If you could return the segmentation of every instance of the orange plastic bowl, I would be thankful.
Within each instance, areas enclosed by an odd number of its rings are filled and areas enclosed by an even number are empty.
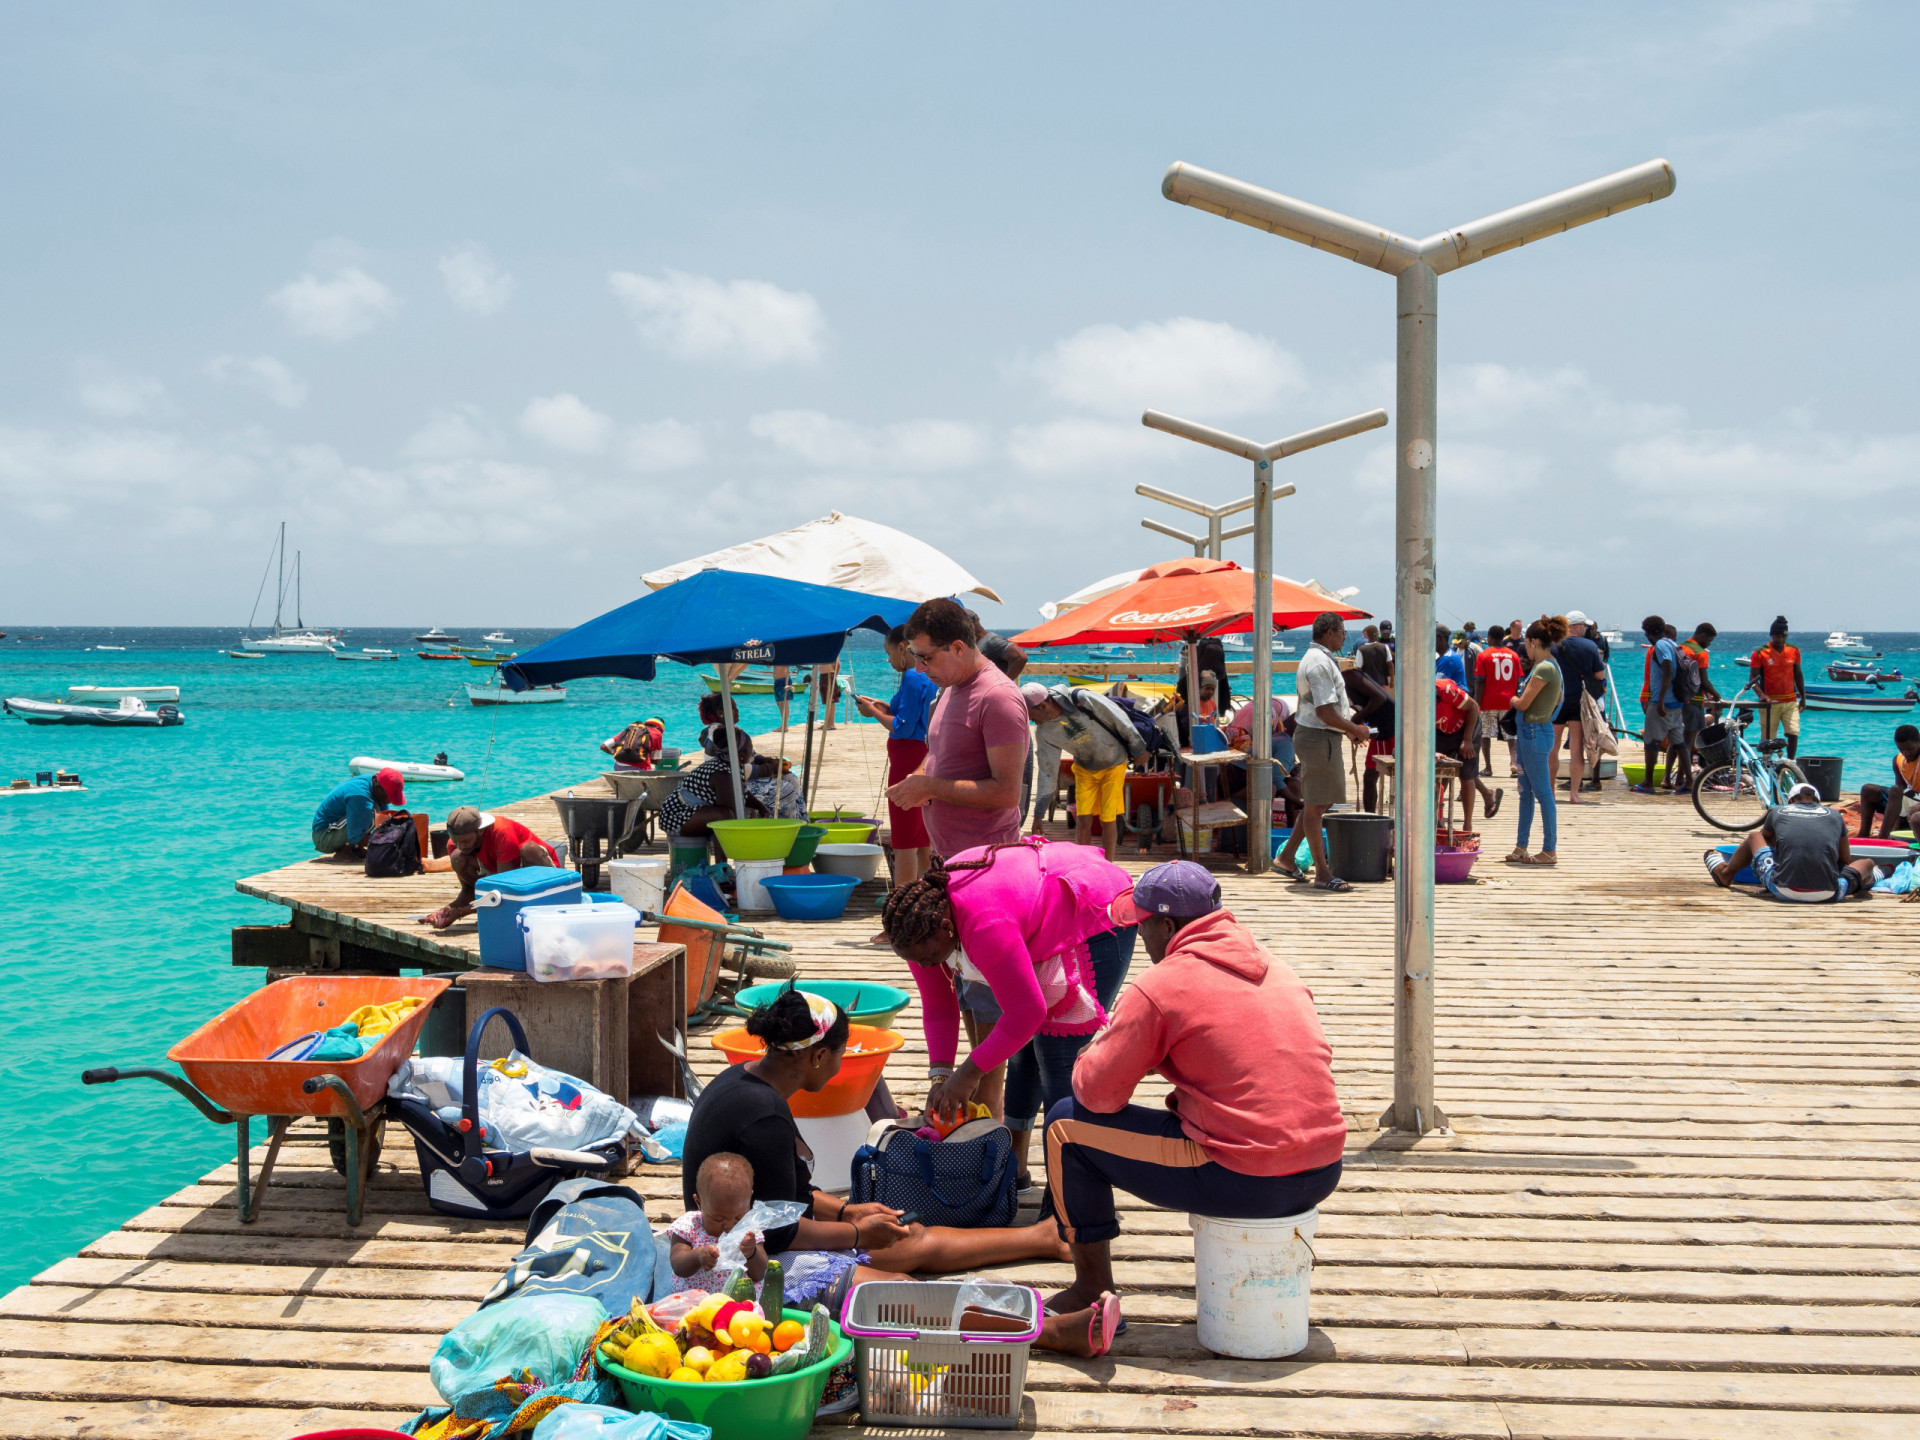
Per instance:
[[[896,1030],[851,1024],[847,1052],[835,1077],[819,1092],[798,1091],[788,1100],[793,1115],[814,1118],[841,1116],[863,1110],[873,1094],[890,1055],[904,1045],[905,1037]],[[741,1064],[760,1057],[766,1048],[763,1041],[739,1027],[715,1034],[710,1042],[727,1056],[730,1064]],[[865,1053],[853,1054],[854,1047],[861,1047]]]

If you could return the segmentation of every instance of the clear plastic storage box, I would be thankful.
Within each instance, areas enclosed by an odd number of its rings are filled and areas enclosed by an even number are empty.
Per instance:
[[[623,902],[533,906],[520,911],[516,921],[524,936],[527,973],[537,981],[595,980],[627,977],[632,973],[634,938],[640,912]]]

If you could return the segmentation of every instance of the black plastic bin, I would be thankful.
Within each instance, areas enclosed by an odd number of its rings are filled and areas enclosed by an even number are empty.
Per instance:
[[[1393,842],[1394,824],[1392,817],[1361,812],[1339,812],[1325,815],[1326,848],[1329,864],[1334,874],[1350,883],[1378,883],[1387,880]]]
[[[1822,802],[1836,802],[1840,797],[1844,758],[1836,756],[1802,756],[1797,757],[1797,762],[1808,782],[1814,785]]]

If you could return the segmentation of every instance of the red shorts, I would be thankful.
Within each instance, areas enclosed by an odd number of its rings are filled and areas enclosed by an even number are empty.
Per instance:
[[[888,812],[892,846],[896,851],[924,848],[930,845],[924,808],[903,809],[888,802]],[[892,786],[917,771],[929,752],[926,741],[889,738],[887,743],[888,765],[887,785]]]
[[[1375,763],[1375,757],[1381,755],[1394,755],[1395,739],[1373,737],[1368,740],[1363,769],[1367,772],[1375,772],[1378,768]]]

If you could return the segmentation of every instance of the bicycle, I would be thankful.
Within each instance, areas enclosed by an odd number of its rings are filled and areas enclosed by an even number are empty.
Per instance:
[[[1772,758],[1789,744],[1785,738],[1752,743],[1744,735],[1762,701],[1737,699],[1720,704],[1738,711],[1738,720],[1719,720],[1700,733],[1701,748],[1696,757],[1701,766],[1691,791],[1694,808],[1709,825],[1731,832],[1747,832],[1758,828],[1768,810],[1784,802],[1794,786],[1807,781],[1804,773],[1794,760]],[[1708,735],[1716,728],[1726,732],[1709,740]]]

